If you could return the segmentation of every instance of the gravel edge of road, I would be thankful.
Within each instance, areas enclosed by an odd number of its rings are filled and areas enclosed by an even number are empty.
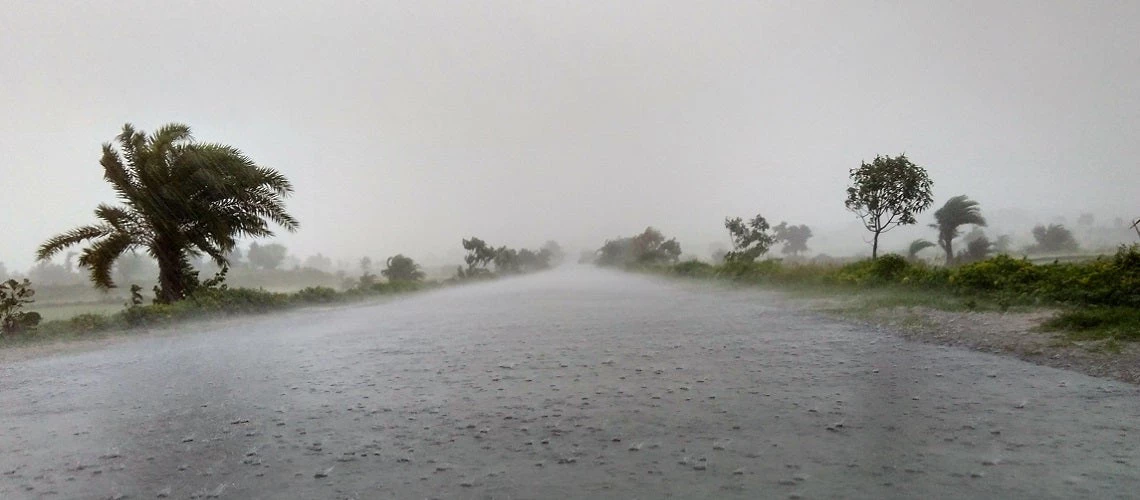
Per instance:
[[[865,310],[856,314],[833,310],[834,301],[828,301],[828,305],[815,304],[814,310],[837,319],[886,330],[909,340],[968,349],[1012,357],[1035,364],[1073,371],[1096,377],[1111,379],[1140,386],[1140,345],[1131,342],[1117,343],[1103,340],[1093,341],[1074,341],[1065,338],[1064,333],[1043,331],[1040,327],[1043,322],[1054,315],[1056,311],[1044,309],[1025,312],[991,312],[947,311],[924,307],[900,307]]]

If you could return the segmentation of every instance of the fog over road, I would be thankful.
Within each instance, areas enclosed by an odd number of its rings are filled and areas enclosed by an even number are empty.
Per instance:
[[[276,316],[181,326],[182,333],[149,335],[78,352],[11,361],[0,369],[0,498],[566,498],[817,498],[1130,497],[1140,490],[1140,392],[1133,386],[975,352],[904,341],[886,332],[820,317],[768,291],[715,288],[572,266],[566,269],[508,280],[438,290],[374,305],[298,311]]]

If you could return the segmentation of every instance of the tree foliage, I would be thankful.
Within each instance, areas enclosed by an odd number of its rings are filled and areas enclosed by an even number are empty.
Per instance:
[[[917,259],[917,254],[927,248],[936,246],[936,244],[922,238],[916,239],[911,242],[908,248],[908,252],[907,256],[908,260],[913,261]]]
[[[90,243],[80,254],[78,264],[89,270],[91,279],[98,288],[113,288],[112,268],[116,259],[125,252],[141,248],[157,261],[159,268],[159,299],[165,303],[182,299],[197,281],[190,264],[190,258],[206,254],[220,267],[227,265],[227,255],[236,245],[238,237],[271,237],[270,222],[294,232],[300,225],[285,209],[283,201],[293,190],[289,181],[278,171],[257,164],[238,149],[222,144],[193,142],[189,126],[169,123],[148,136],[127,124],[116,139],[117,145],[104,143],[101,163],[105,179],[115,191],[121,205],[101,204],[94,210],[98,223],[79,227],[53,237],[42,244],[37,253],[37,259],[46,260],[66,248],[85,242]]]
[[[984,235],[980,236],[969,240],[966,245],[966,249],[958,254],[956,259],[958,263],[962,264],[982,261],[988,258],[995,245]]]
[[[464,261],[469,265],[465,271],[461,266],[457,271],[456,278],[461,279],[492,277],[496,274],[505,275],[528,273],[548,269],[556,255],[562,256],[562,251],[556,242],[549,241],[538,250],[522,249],[515,249],[503,246],[497,248],[476,237],[463,240],[463,246],[467,253]],[[487,268],[490,263],[494,265],[494,274]]]
[[[724,256],[725,261],[738,262],[752,262],[769,251],[770,247],[778,241],[777,236],[769,232],[770,227],[767,221],[760,213],[746,222],[739,217],[725,219],[724,226],[729,231],[734,249]]]
[[[785,222],[781,222],[780,224],[772,228],[775,237],[778,242],[783,242],[781,253],[787,255],[797,256],[808,251],[807,241],[813,236],[810,228],[805,225],[789,225]]]
[[[959,227],[969,224],[977,226],[986,226],[986,220],[981,214],[978,202],[970,199],[965,195],[960,195],[951,198],[940,208],[934,214],[936,222],[930,226],[938,230],[938,244],[945,253],[946,265],[950,265],[954,259],[953,240],[960,235]]]
[[[22,332],[35,327],[42,320],[37,312],[23,311],[24,307],[34,302],[35,291],[27,278],[22,281],[11,279],[0,284],[0,334],[10,335]]]
[[[1059,224],[1051,224],[1047,226],[1040,225],[1033,227],[1032,233],[1037,244],[1029,248],[1030,253],[1044,253],[1073,252],[1079,250],[1079,245],[1071,231]]]
[[[413,259],[402,254],[398,254],[387,259],[385,268],[379,272],[390,281],[397,281],[416,282],[421,281],[425,278],[425,274],[421,269],[420,265],[416,263]]]
[[[489,245],[484,241],[476,237],[462,240],[462,245],[467,254],[464,259],[468,267],[468,272],[472,272],[478,270],[486,270],[486,266],[494,260],[496,252],[494,248]]]
[[[648,227],[641,233],[631,237],[622,237],[612,240],[607,240],[601,249],[596,251],[597,257],[595,264],[606,266],[614,266],[636,264],[655,264],[674,263],[678,261],[682,252],[680,245],[675,238],[666,239],[660,231],[652,227]]]
[[[247,254],[247,259],[251,267],[255,269],[268,270],[275,270],[280,268],[286,257],[287,253],[286,246],[276,243],[261,245],[255,242],[250,244]]]
[[[929,208],[933,201],[931,192],[932,182],[924,168],[912,163],[904,154],[897,157],[877,156],[872,163],[862,163],[860,167],[849,172],[851,183],[847,190],[846,208],[858,216],[867,230],[873,234],[873,258],[877,258],[878,241],[881,234],[901,225],[915,224],[917,214]]]

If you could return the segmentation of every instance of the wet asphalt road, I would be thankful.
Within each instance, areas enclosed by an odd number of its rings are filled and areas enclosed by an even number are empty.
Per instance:
[[[818,317],[766,292],[724,290],[580,268],[443,290],[379,304],[185,326],[175,334],[154,334],[73,354],[37,357],[0,366],[0,498],[893,498],[1126,498],[1140,492],[1140,394],[1135,387],[985,354],[902,341],[888,333]]]

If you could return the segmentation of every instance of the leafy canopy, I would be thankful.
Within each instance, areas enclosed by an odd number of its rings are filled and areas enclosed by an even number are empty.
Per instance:
[[[752,262],[769,251],[770,247],[778,241],[777,237],[769,232],[770,227],[768,221],[759,213],[746,223],[739,217],[726,218],[724,223],[731,236],[734,250],[725,254],[724,260],[734,262]]]
[[[948,199],[942,207],[935,211],[935,223],[930,226],[938,230],[938,244],[946,254],[946,262],[948,266],[954,257],[953,248],[953,240],[960,235],[959,227],[969,224],[977,226],[986,226],[987,222],[982,215],[978,202],[970,199],[965,195],[960,195]],[[980,250],[976,248],[972,254],[976,257]]]
[[[847,190],[846,208],[859,217],[867,230],[873,233],[873,256],[877,257],[878,239],[880,234],[901,225],[910,225],[916,223],[916,215],[930,207],[933,201],[931,190],[933,184],[925,169],[913,163],[904,154],[896,157],[878,156],[870,163],[863,162],[860,167],[849,171],[851,183]]]
[[[190,258],[206,254],[220,267],[227,266],[227,254],[234,249],[239,238],[272,237],[271,222],[293,232],[299,227],[298,221],[285,210],[283,200],[294,190],[285,176],[275,170],[257,164],[240,150],[224,144],[194,142],[189,127],[182,124],[168,124],[148,135],[126,124],[114,143],[104,143],[101,164],[105,179],[115,191],[120,205],[100,204],[95,210],[97,223],[76,228],[48,239],[38,248],[37,259],[46,260],[66,248],[85,242],[90,243],[80,254],[77,264],[90,270],[90,278],[98,288],[115,287],[111,274],[115,260],[126,252],[142,248],[159,263],[161,299],[166,302],[181,299],[194,284]]]

